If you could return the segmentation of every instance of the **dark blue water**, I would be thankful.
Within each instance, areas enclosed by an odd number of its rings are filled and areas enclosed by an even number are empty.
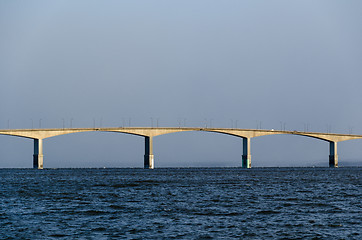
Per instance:
[[[248,169],[227,168],[156,169],[152,170],[134,169],[63,169],[43,170],[21,169],[0,169],[0,239],[161,239],[314,239],[362,239],[362,185],[361,178],[362,168],[260,168]]]

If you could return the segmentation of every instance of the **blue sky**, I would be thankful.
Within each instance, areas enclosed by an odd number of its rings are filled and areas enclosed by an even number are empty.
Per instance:
[[[101,126],[117,127],[130,122],[132,126],[149,126],[158,119],[159,126],[178,126],[180,122],[189,127],[205,126],[205,122],[214,127],[231,127],[232,123],[240,128],[253,128],[278,129],[285,124],[287,130],[299,130],[326,131],[362,134],[362,98],[360,93],[362,70],[362,3],[357,1],[159,1],[0,1],[0,111],[0,129],[40,127],[53,128],[64,126],[83,127]],[[45,167],[143,167],[143,138],[107,133],[101,134],[90,133],[69,135],[44,140]],[[198,133],[181,133],[155,138],[155,166],[239,166],[241,161],[241,139],[216,134]],[[313,139],[291,136],[270,136],[252,139],[252,166],[307,166],[323,163],[328,166],[328,143]],[[0,136],[0,167],[32,167],[32,140]],[[339,160],[362,162],[362,140],[339,143]]]

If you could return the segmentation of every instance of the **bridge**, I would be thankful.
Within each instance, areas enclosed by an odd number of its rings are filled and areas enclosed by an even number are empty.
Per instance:
[[[217,133],[242,138],[243,144],[241,167],[244,168],[251,168],[251,164],[250,139],[256,137],[270,135],[282,134],[297,135],[314,138],[329,142],[329,147],[330,151],[329,158],[329,167],[338,167],[337,143],[343,141],[357,139],[361,139],[362,135],[328,133],[311,132],[287,131],[252,129],[210,128],[165,128],[159,127],[155,128],[151,127],[122,127],[118,128],[72,128],[50,129],[14,129],[0,130],[0,135],[7,135],[33,139],[34,141],[33,168],[43,169],[43,141],[44,139],[61,135],[83,132],[94,132],[98,131],[103,132],[111,132],[129,134],[144,137],[145,139],[144,169],[154,169],[153,141],[153,137],[166,134],[173,133],[191,131],[200,131]]]

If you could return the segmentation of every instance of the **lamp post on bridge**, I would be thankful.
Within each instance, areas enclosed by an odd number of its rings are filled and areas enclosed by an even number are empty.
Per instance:
[[[208,124],[206,123],[208,123],[207,118],[204,119],[205,123],[205,127],[206,129]]]
[[[325,125],[327,126],[327,133],[331,133],[332,129],[331,125],[329,124]]]
[[[280,120],[281,131],[286,131],[286,123],[281,121]]]
[[[311,124],[307,123],[304,123],[304,132],[309,132],[309,125]]]
[[[352,134],[353,132],[353,127],[349,126],[349,134]]]

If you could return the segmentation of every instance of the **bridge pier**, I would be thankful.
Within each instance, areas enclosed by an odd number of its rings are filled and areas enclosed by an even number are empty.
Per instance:
[[[145,147],[144,164],[144,169],[154,169],[154,163],[153,146],[153,138],[151,137],[147,137],[146,135],[145,140]]]
[[[329,167],[338,167],[338,161],[337,146],[337,142],[330,142],[330,148],[329,163]]]
[[[242,168],[251,168],[251,162],[250,145],[250,138],[243,138],[243,147],[242,164]]]
[[[43,169],[43,139],[34,139],[34,146],[33,163],[33,168],[38,169]]]

